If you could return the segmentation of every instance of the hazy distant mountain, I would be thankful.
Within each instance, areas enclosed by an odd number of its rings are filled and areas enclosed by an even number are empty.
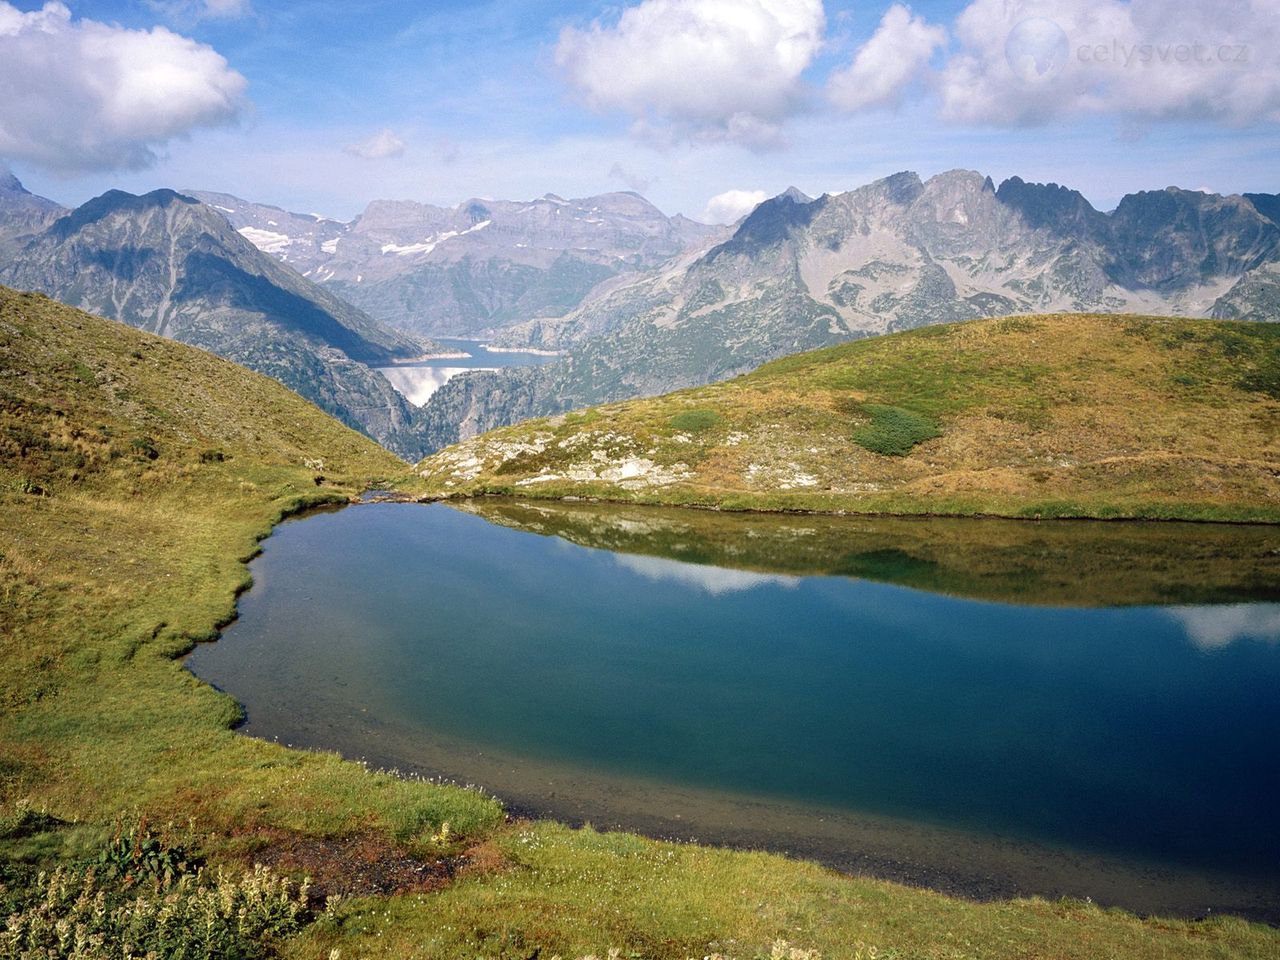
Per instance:
[[[413,410],[372,366],[423,353],[428,343],[382,327],[363,313],[269,257],[229,226],[223,215],[189,197],[163,189],[140,197],[113,190],[46,224],[39,215],[27,218],[39,229],[9,241],[0,268],[0,282],[17,288],[38,290],[71,305],[192,344],[272,376],[354,427],[382,440],[407,425]],[[14,200],[0,193],[0,222],[10,222],[34,207],[24,190]]]
[[[0,163],[0,256],[4,255],[4,241],[41,230],[59,216],[67,211],[56,202],[35,195],[26,190],[20,182],[4,165]]]
[[[409,201],[378,200],[370,204],[360,217],[346,224],[245,201],[228,195],[194,191],[190,194],[221,211],[238,231],[262,249],[386,323],[432,336],[492,336],[508,327],[543,317],[557,317],[575,308],[602,280],[655,267],[687,249],[724,237],[727,231],[678,216],[669,218],[636,193],[614,193],[571,201],[550,194],[530,202],[471,200],[450,209]]]
[[[955,171],[923,181],[913,173],[901,173],[846,193],[810,200],[794,190],[761,204],[726,241],[705,252],[599,288],[568,316],[519,329],[541,346],[575,345],[565,360],[538,369],[467,375],[444,386],[423,409],[418,428],[428,449],[525,417],[723,379],[779,356],[842,340],[940,322],[1023,312],[1133,312],[1275,320],[1280,299],[1280,201],[1269,195],[1225,197],[1173,188],[1127,196],[1111,214],[1097,211],[1076,190],[1010,179],[998,187],[977,172]]]

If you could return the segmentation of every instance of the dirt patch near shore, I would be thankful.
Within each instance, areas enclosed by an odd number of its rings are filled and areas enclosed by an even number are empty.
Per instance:
[[[469,850],[458,855],[435,858],[419,856],[382,835],[369,833],[337,838],[317,838],[282,832],[265,832],[258,835],[252,849],[242,857],[247,865],[260,864],[282,873],[309,877],[311,881],[310,900],[321,908],[329,897],[383,896],[440,889],[450,882],[458,871],[471,866],[473,858]]]

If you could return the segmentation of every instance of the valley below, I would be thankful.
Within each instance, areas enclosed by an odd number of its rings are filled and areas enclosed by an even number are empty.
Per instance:
[[[417,407],[424,406],[434,393],[455,377],[472,371],[493,372],[510,367],[535,366],[553,361],[558,354],[554,352],[514,348],[495,348],[483,341],[445,338],[439,338],[437,342],[443,350],[437,354],[416,360],[406,360],[393,366],[376,368],[407,401]]]

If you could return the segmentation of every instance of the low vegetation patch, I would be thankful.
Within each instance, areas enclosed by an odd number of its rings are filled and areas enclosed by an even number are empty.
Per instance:
[[[93,868],[58,867],[51,873],[42,873],[11,909],[0,931],[0,960],[147,960],[164,957],[197,960],[257,960],[274,954],[274,944],[300,930],[307,908],[307,890],[261,867],[244,876],[200,872],[183,874],[170,884],[156,884],[144,890],[124,890],[119,884],[108,882]]]
[[[941,431],[937,423],[928,417],[900,407],[880,404],[862,404],[861,411],[871,418],[869,425],[854,432],[852,436],[855,442],[869,451],[887,456],[905,456],[919,443],[941,436]]]
[[[715,411],[710,409],[694,409],[681,412],[671,417],[668,422],[671,428],[678,431],[692,433],[700,433],[723,424],[723,417]]]

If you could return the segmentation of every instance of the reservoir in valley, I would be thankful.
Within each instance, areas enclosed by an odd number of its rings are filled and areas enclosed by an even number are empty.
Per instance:
[[[435,338],[445,355],[378,368],[398,392],[417,407],[425,404],[432,394],[454,377],[473,371],[494,371],[508,367],[540,365],[558,359],[558,354],[542,351],[493,347],[483,341],[443,338]]]
[[[599,504],[481,500],[456,505],[364,504],[283,523],[264,544],[236,622],[187,661],[192,671],[245,704],[245,732],[364,759],[374,765],[484,786],[520,813],[676,838],[782,851],[836,867],[978,897],[1024,894],[1084,897],[1145,912],[1280,918],[1280,530],[1250,526],[734,515]]]

